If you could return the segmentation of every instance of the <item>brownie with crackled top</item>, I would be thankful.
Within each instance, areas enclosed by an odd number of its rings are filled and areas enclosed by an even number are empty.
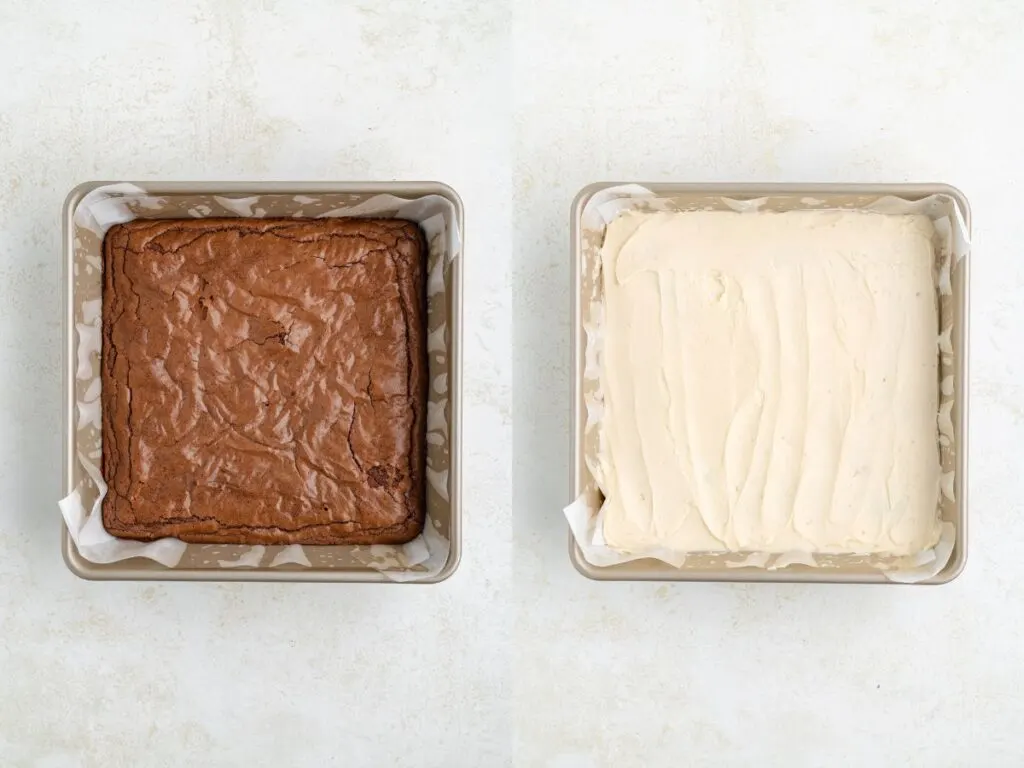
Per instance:
[[[102,471],[109,488],[102,505],[104,527],[114,536],[142,540],[173,536],[190,543],[271,544],[378,544],[407,542],[422,530],[425,507],[425,431],[427,398],[425,244],[418,225],[401,220],[338,218],[308,219],[136,220],[111,227],[103,246],[102,377]]]

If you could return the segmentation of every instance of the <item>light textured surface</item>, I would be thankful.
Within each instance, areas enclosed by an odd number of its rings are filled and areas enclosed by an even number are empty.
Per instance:
[[[515,572],[528,609],[520,614],[516,710],[519,763],[562,768],[676,766],[784,766],[794,768],[885,766],[1020,766],[1024,760],[1024,672],[1020,640],[1024,625],[1024,537],[1020,446],[1024,443],[1023,218],[1020,214],[1024,152],[1017,127],[1022,117],[1024,7],[999,1],[719,2],[586,3],[522,0],[514,24],[516,77],[514,310]],[[568,208],[580,186],[595,180],[760,181],[948,181],[964,189],[974,205],[976,238],[972,277],[971,542],[968,569],[958,581],[939,588],[610,584],[588,583],[571,571],[558,509],[569,493]]]
[[[0,552],[0,766],[52,768],[220,766],[494,766],[517,765],[562,768],[653,766],[1019,766],[1024,749],[1020,639],[1024,624],[1024,530],[1019,523],[1024,407],[1021,317],[1023,219],[1011,195],[1020,194],[1024,11],[1011,2],[652,2],[643,7],[617,2],[435,2],[7,0],[0,5],[0,203]],[[59,421],[58,208],[73,183],[93,178],[268,179],[438,178],[455,186],[467,202],[465,553],[456,577],[437,588],[86,584],[67,573],[58,555]],[[580,185],[615,177],[648,180],[948,180],[961,186],[974,202],[971,555],[965,576],[945,589],[593,584],[570,570],[560,509],[568,497],[568,206]],[[515,368],[515,435],[512,445],[512,362]]]
[[[622,214],[608,225],[601,251],[602,310],[583,317],[584,325],[601,317],[599,350],[602,416],[587,420],[600,435],[596,476],[604,495],[602,530],[608,548],[636,554],[664,548],[673,552],[872,553],[915,555],[935,545],[939,538],[938,367],[938,312],[934,280],[935,228],[927,216],[898,216],[857,212],[797,211],[758,214],[727,211]]]
[[[8,0],[0,4],[0,194],[5,214],[0,225],[0,518],[0,763],[3,768],[216,768],[507,765],[510,710],[508,666],[498,654],[511,632],[511,616],[493,610],[509,600],[511,435],[509,266],[510,128],[505,95],[493,86],[507,69],[507,12],[500,5],[483,13],[473,1],[444,4],[238,1],[46,2]],[[442,180],[463,195],[467,210],[465,282],[465,442],[471,446],[464,463],[465,540],[488,543],[465,552],[461,568],[449,582],[435,587],[87,584],[68,573],[59,555],[59,306],[57,298],[60,205],[73,184],[90,179]]]

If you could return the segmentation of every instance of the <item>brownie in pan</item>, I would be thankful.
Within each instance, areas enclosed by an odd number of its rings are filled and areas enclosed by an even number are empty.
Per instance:
[[[426,247],[418,225],[402,220],[338,218],[308,219],[133,220],[110,228],[103,246],[102,389],[102,468],[109,489],[103,501],[103,524],[113,536],[143,540],[173,536],[189,543],[338,545],[404,543],[419,534],[424,521],[425,435],[427,388],[425,270]]]

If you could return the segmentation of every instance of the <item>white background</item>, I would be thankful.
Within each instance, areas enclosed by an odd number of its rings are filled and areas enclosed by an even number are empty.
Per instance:
[[[1020,213],[1024,164],[1024,8],[1011,0],[858,2],[691,2],[227,0],[0,1],[0,614],[0,767],[249,766],[797,766],[1019,766],[1024,764],[1024,529],[1017,520],[1024,487],[1020,448],[1024,441],[1024,217]],[[90,179],[437,179],[454,185],[467,205],[463,567],[437,587],[86,584],[69,575],[59,557],[59,208],[75,183]],[[560,508],[568,499],[568,208],[579,186],[607,179],[701,181],[948,181],[963,188],[975,208],[975,254],[972,264],[971,542],[968,569],[957,582],[942,588],[595,584],[569,567]]]
[[[509,107],[506,92],[508,33],[506,13],[480,14],[471,0],[431,9],[420,3],[119,0],[0,1],[0,532],[0,768],[163,768],[502,765],[510,751],[510,678],[503,657],[513,621],[510,591],[511,368]],[[451,184],[465,199],[467,255],[465,273],[465,553],[455,578],[438,587],[302,585],[88,584],[69,574],[59,557],[59,305],[57,296],[60,205],[74,183],[92,179],[437,179]]]

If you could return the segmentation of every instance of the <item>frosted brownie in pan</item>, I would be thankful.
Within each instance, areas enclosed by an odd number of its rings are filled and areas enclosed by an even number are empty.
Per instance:
[[[172,536],[191,543],[268,544],[382,544],[407,542],[423,528],[427,381],[425,330],[425,243],[417,225],[399,219],[232,219],[136,220],[112,227],[105,238],[102,336],[102,470],[109,487],[103,502],[103,524],[113,536],[144,540]]]

